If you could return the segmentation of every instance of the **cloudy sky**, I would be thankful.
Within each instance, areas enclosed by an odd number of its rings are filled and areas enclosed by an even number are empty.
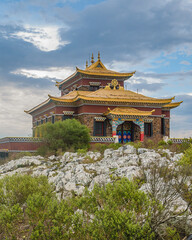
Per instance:
[[[100,50],[102,62],[109,68],[123,73],[136,70],[136,74],[126,84],[126,88],[153,97],[169,97],[176,96],[175,101],[184,101],[180,107],[172,110],[171,121],[171,137],[192,137],[192,23],[192,0],[186,0],[104,0],[0,0],[0,137],[11,136],[31,136],[31,116],[23,112],[46,100],[48,94],[58,96],[59,92],[55,86],[55,81],[60,81],[75,71],[75,67],[84,68],[87,60],[92,52],[96,55]]]

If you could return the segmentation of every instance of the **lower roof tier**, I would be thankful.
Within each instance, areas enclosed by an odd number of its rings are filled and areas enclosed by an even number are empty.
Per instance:
[[[26,112],[30,114],[47,105],[48,104],[53,103],[57,105],[60,104],[68,105],[76,107],[80,106],[84,101],[88,104],[100,105],[101,104],[107,104],[109,105],[113,103],[114,104],[118,106],[118,105],[143,106],[145,105],[154,107],[156,106],[168,109],[174,108],[180,105],[181,102],[176,102],[172,103],[173,98],[175,97],[169,98],[161,98],[163,99],[148,97],[134,92],[129,90],[126,90],[122,87],[111,89],[109,85],[105,88],[94,91],[78,91],[74,90],[67,94],[60,97],[49,96],[47,100],[33,108],[27,111]]]

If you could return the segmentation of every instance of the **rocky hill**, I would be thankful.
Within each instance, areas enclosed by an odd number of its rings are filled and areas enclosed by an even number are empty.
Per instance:
[[[130,145],[125,145],[116,150],[110,149],[106,149],[103,155],[99,152],[74,153],[70,152],[65,152],[63,156],[51,156],[47,159],[40,156],[26,157],[11,161],[5,164],[0,166],[0,178],[16,174],[29,174],[33,176],[39,176],[43,175],[47,177],[49,182],[53,184],[58,199],[60,200],[73,195],[82,195],[86,187],[90,192],[96,184],[103,186],[108,183],[112,183],[121,178],[125,177],[129,179],[138,181],[141,190],[145,192],[153,203],[153,199],[156,204],[152,210],[152,219],[154,219],[154,229],[158,226],[158,233],[162,232],[161,227],[168,228],[169,224],[165,226],[165,224],[174,221],[174,225],[185,230],[188,234],[192,228],[192,199],[191,195],[192,191],[192,178],[190,172],[186,169],[182,168],[178,162],[184,154],[178,154],[171,152],[167,149],[161,149],[157,150],[142,148],[137,149]],[[155,210],[155,207],[160,203],[162,208]]]
[[[137,149],[130,145],[124,145],[117,150],[109,149],[105,150],[103,157],[100,152],[87,152],[86,154],[82,154],[67,152],[62,156],[56,157],[51,155],[47,160],[40,156],[26,157],[8,162],[7,164],[0,166],[0,178],[2,178],[6,175],[12,175],[16,173],[31,174],[34,176],[44,175],[48,177],[50,183],[55,184],[55,191],[57,192],[58,198],[63,198],[70,195],[72,191],[77,195],[82,194],[86,186],[90,190],[92,190],[95,183],[102,185],[113,181],[116,177],[120,178],[125,177],[129,179],[138,178],[143,178],[143,173],[148,173],[148,177],[150,177],[148,170],[152,163],[158,164],[160,166],[168,164],[171,168],[174,168],[174,163],[181,158],[183,154],[179,154],[173,153],[168,150],[160,150],[157,153],[155,150],[142,148]]]

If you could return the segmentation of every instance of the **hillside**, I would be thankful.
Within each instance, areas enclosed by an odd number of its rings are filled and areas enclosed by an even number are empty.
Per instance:
[[[124,145],[116,150],[110,149],[105,150],[103,155],[99,152],[74,153],[70,152],[65,152],[63,156],[52,156],[47,159],[40,156],[26,157],[8,162],[0,167],[0,178],[2,179],[6,176],[11,176],[15,174],[24,174],[31,175],[35,177],[46,176],[49,183],[53,184],[56,195],[59,201],[68,197],[80,196],[84,194],[85,189],[92,191],[96,183],[102,187],[109,183],[113,184],[119,180],[125,178],[131,181],[137,181],[140,190],[146,193],[149,198],[162,206],[162,210],[158,210],[153,207],[152,216],[155,220],[153,224],[154,231],[160,234],[166,228],[173,225],[176,229],[180,224],[181,232],[181,236],[185,236],[185,234],[189,234],[192,227],[191,203],[192,199],[190,194],[191,190],[191,176],[186,169],[178,165],[178,161],[182,158],[183,154],[179,154],[173,153],[166,149],[157,150],[142,148],[137,149],[130,145]],[[179,238],[157,238],[160,239],[181,239]]]

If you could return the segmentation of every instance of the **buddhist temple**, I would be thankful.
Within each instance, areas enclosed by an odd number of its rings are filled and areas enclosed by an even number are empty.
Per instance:
[[[119,143],[124,143],[132,141],[142,141],[146,138],[152,139],[157,138],[159,139],[170,135],[170,110],[180,105],[182,102],[173,102],[174,98],[156,98],[148,97],[132,91],[124,89],[124,81],[130,79],[136,72],[121,73],[107,69],[100,59],[100,53],[98,53],[98,58],[95,63],[93,54],[90,67],[86,61],[86,67],[84,70],[77,68],[75,72],[70,76],[62,81],[55,84],[61,92],[61,96],[57,97],[49,95],[47,100],[25,112],[32,116],[33,132],[33,137],[40,137],[37,130],[39,125],[49,122],[62,121],[73,118],[78,119],[81,123],[86,125],[90,130],[90,134],[96,142],[106,142],[102,139],[118,138]]]

